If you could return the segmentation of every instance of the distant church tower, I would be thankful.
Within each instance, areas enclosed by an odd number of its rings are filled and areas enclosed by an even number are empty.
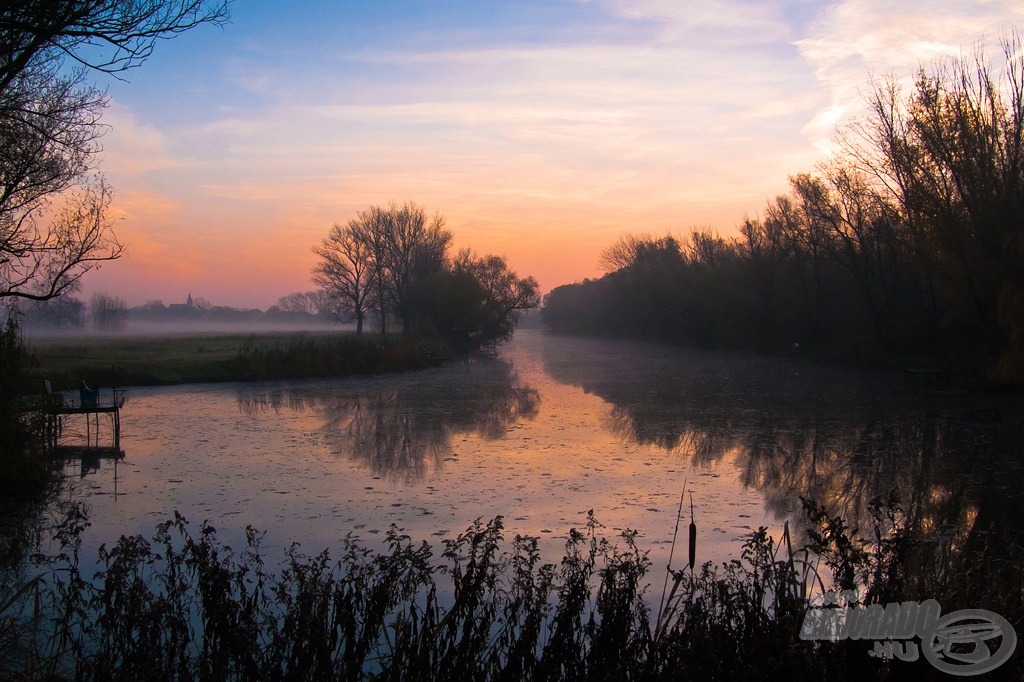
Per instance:
[[[189,308],[193,308],[194,304],[193,299],[190,292],[189,292],[187,300],[185,305]]]

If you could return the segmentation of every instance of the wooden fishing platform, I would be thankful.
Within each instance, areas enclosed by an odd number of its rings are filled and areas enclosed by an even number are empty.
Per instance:
[[[44,405],[43,410],[46,417],[46,434],[47,444],[52,450],[67,449],[59,443],[64,430],[64,418],[78,415],[85,416],[86,434],[85,450],[104,450],[122,454],[120,448],[120,410],[124,403],[123,392],[111,388],[111,402],[105,403],[99,399],[99,390],[83,386],[79,391],[79,399],[76,405],[66,393],[53,392],[49,380],[44,380]],[[106,415],[109,419],[112,429],[112,443],[108,446],[100,446],[100,415]],[[72,446],[74,450],[82,446]]]

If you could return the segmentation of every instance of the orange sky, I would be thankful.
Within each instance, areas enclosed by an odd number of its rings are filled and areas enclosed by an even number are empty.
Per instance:
[[[84,295],[106,290],[137,304],[148,300],[181,301],[190,292],[216,304],[265,308],[286,294],[311,288],[312,248],[334,222],[344,222],[369,205],[414,201],[445,216],[458,246],[504,255],[521,275],[533,274],[545,289],[598,274],[597,255],[625,232],[676,233],[707,226],[729,235],[745,215],[757,215],[794,173],[812,171],[831,149],[836,124],[857,113],[871,73],[911,75],[918,64],[972,47],[982,37],[990,44],[1024,18],[1020,3],[1001,0],[915,3],[854,0],[833,3],[639,0],[527,0],[505,3],[279,3],[251,0],[234,4],[232,22],[222,30],[206,26],[158,45],[153,58],[122,81],[111,81],[101,168],[115,191],[117,233],[127,245],[125,257],[86,277]]]

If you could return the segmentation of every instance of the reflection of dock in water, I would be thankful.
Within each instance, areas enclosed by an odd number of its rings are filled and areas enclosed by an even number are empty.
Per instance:
[[[80,465],[80,477],[83,478],[98,471],[102,460],[112,460],[114,464],[114,495],[118,495],[117,486],[118,477],[117,468],[118,462],[125,458],[125,452],[117,447],[109,446],[89,447],[78,445],[58,445],[51,447],[51,454],[66,461],[77,460]]]

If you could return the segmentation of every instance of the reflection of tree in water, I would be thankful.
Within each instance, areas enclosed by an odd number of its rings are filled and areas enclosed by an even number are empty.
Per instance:
[[[242,388],[238,398],[241,409],[248,414],[265,410],[321,413],[325,420],[321,430],[332,450],[366,464],[373,474],[410,482],[421,480],[431,468],[437,468],[452,451],[451,441],[454,434],[473,433],[487,439],[500,439],[511,425],[519,419],[531,420],[537,415],[540,399],[537,391],[520,383],[510,363],[495,358],[475,357],[439,368],[405,374],[254,389]]]
[[[1024,526],[1021,508],[1022,466],[1017,461],[1024,448],[1020,398],[974,394],[911,396],[902,390],[900,375],[821,366],[810,363],[611,342],[565,341],[545,346],[545,369],[555,380],[580,387],[612,404],[608,429],[625,439],[691,456],[695,465],[708,464],[733,451],[744,470],[744,484],[763,492],[770,512],[800,521],[800,496],[823,503],[831,514],[842,514],[854,527],[864,524],[869,500],[895,491],[910,513],[908,523],[934,537],[951,537],[956,542],[973,542],[992,534]]]

